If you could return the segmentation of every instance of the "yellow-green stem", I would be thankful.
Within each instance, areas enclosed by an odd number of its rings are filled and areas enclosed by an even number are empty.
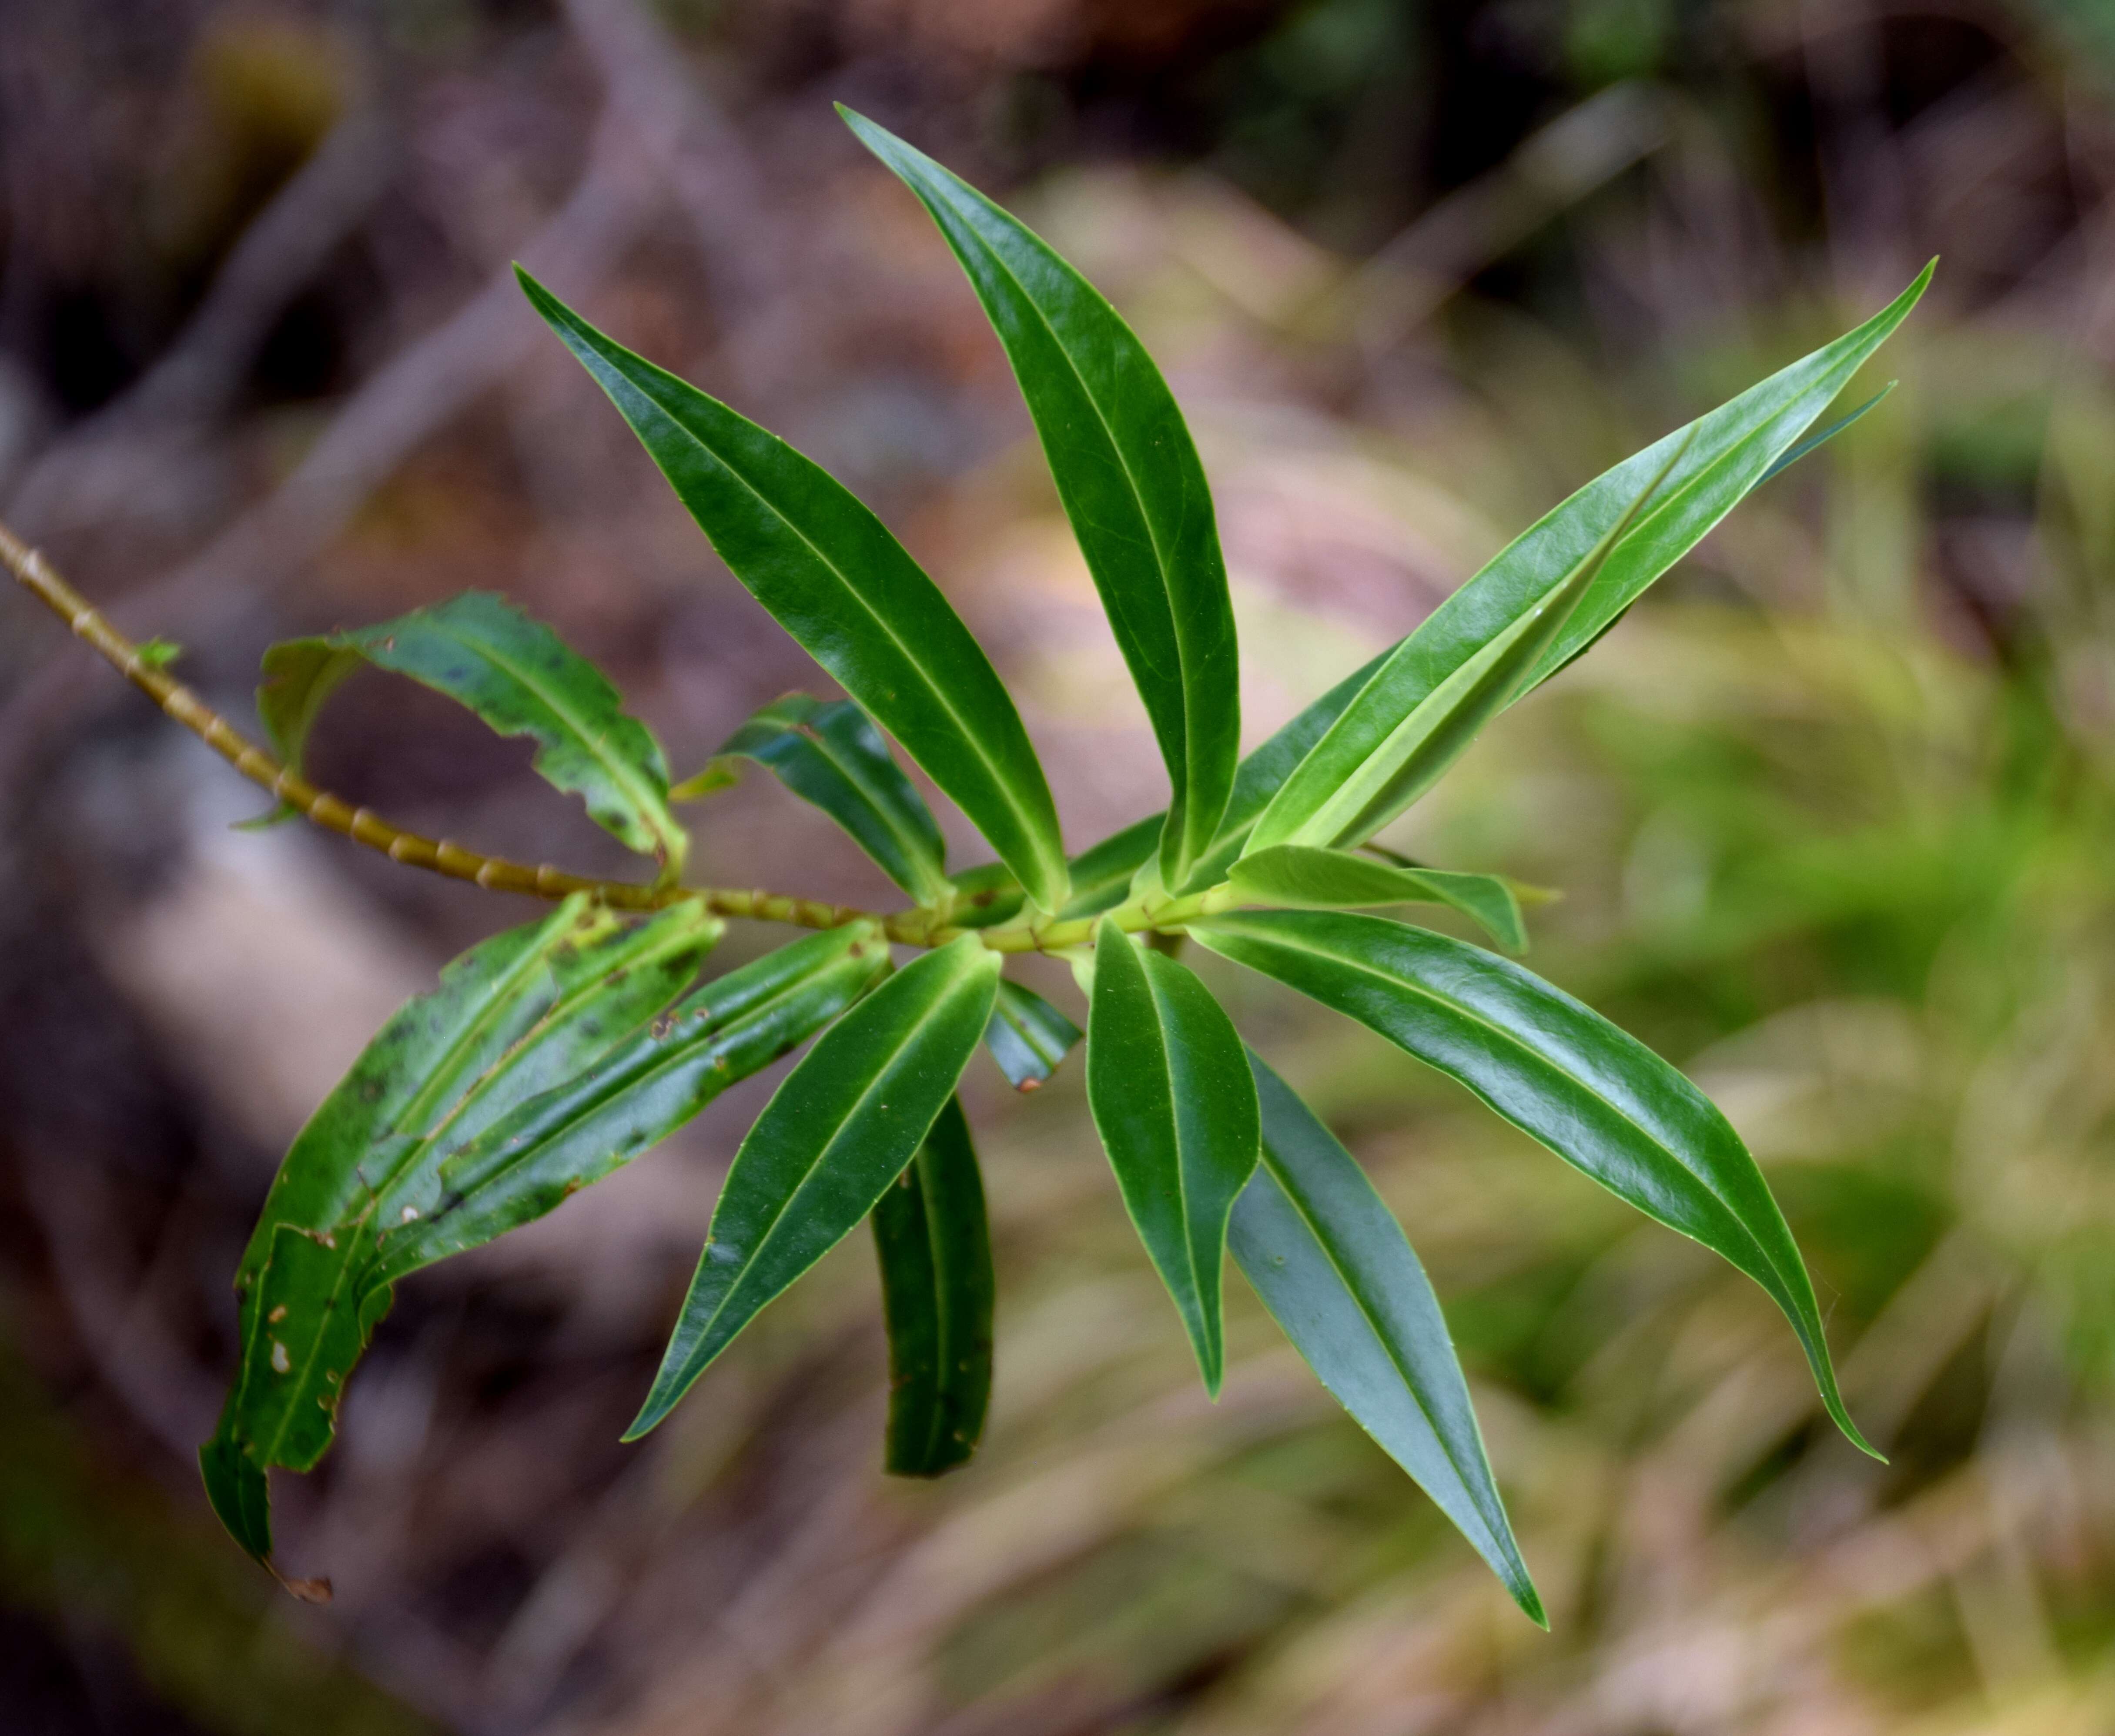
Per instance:
[[[247,778],[313,823],[408,865],[475,883],[481,887],[555,900],[580,891],[612,908],[645,912],[695,900],[720,915],[825,929],[866,919],[879,923],[892,942],[932,947],[974,931],[988,947],[1001,952],[1058,951],[1090,942],[1097,918],[1062,921],[1044,918],[979,932],[949,925],[937,909],[880,913],[760,890],[653,885],[592,878],[545,864],[526,864],[485,854],[403,829],[314,785],[237,731],[112,626],[34,550],[0,523],[0,564],[167,715],[198,735]],[[1213,902],[1224,889],[1146,906],[1135,902],[1111,913],[1126,932],[1171,927],[1224,905]]]

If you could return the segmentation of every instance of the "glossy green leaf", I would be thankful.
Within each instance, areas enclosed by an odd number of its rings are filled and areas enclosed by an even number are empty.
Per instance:
[[[1067,1016],[1041,996],[1019,983],[1002,980],[984,1042],[1013,1087],[1022,1092],[1035,1091],[1048,1080],[1084,1033]]]
[[[1524,1612],[1546,1628],[1546,1618],[1494,1483],[1463,1373],[1436,1298],[1411,1244],[1356,1161],[1291,1089],[1254,1055],[1250,1057],[1261,1108],[1261,1164],[1233,1207],[1228,1245],[1250,1283],[1302,1356],[1346,1409],[1437,1504],[1492,1567]]]
[[[1071,864],[1072,897],[1059,915],[1067,920],[1099,914],[1126,901],[1137,871],[1155,857],[1165,822],[1165,813],[1155,813],[1115,834],[1074,858]]]
[[[521,272],[521,282],[532,304],[612,400],[729,568],[778,621],[957,804],[1043,909],[1054,912],[1066,900],[1065,862],[1055,808],[1042,772],[1012,699],[980,646],[938,589],[870,511],[810,459],[707,395],[614,342]]]
[[[980,929],[1009,921],[1021,913],[1026,899],[1017,879],[1003,863],[989,863],[958,872],[952,877],[952,896],[948,905],[948,923],[956,927]]]
[[[328,1446],[343,1384],[366,1340],[359,1299],[383,1236],[415,1221],[439,1193],[438,1168],[449,1143],[473,1137],[515,1102],[577,1073],[652,1019],[692,976],[723,926],[696,905],[681,905],[644,923],[627,924],[576,897],[546,919],[489,939],[447,967],[435,992],[411,1001],[383,1029],[296,1138],[276,1178],[236,1275],[241,1337],[238,1372],[214,1441],[201,1459],[217,1509],[252,1554],[269,1554],[263,1473],[273,1463],[306,1470]]]
[[[1129,1213],[1184,1322],[1209,1392],[1216,1397],[1223,1373],[1223,1267],[1229,1213],[1258,1162],[1258,1099],[1244,1049],[1231,1021],[1200,980],[1175,960],[1136,946],[1105,915],[1096,933],[1086,1081],[1093,1115]]]
[[[1351,853],[1300,845],[1278,845],[1246,856],[1232,865],[1231,884],[1236,893],[1253,902],[1283,908],[1351,909],[1421,902],[1443,903],[1470,916],[1503,946],[1516,952],[1525,949],[1527,940],[1517,899],[1509,884],[1499,877],[1393,865]]]
[[[1669,453],[1618,519],[1567,575],[1434,684],[1415,655],[1416,634],[1392,654],[1284,783],[1250,833],[1246,853],[1288,845],[1325,846],[1360,844],[1438,781],[1489,719],[1513,702],[1548,646],[1555,642],[1608,559],[1643,514],[1686,450],[1686,444]]]
[[[591,816],[630,848],[659,860],[668,880],[679,873],[687,851],[687,835],[669,811],[669,778],[661,748],[645,726],[624,711],[621,698],[605,676],[552,632],[494,594],[473,592],[374,626],[276,645],[265,654],[259,710],[282,758],[298,770],[310,727],[328,694],[361,660],[416,680],[465,705],[500,735],[530,735],[538,744],[534,767],[557,789],[582,796]]]
[[[437,1171],[419,1175],[414,1219],[385,1230],[362,1286],[364,1311],[374,1319],[388,1306],[385,1286],[418,1268],[481,1243],[543,1214],[665,1138],[726,1089],[777,1060],[845,1011],[888,971],[888,947],[872,923],[854,923],[794,941],[700,987],[595,1060],[533,1096],[510,1090],[505,1111],[476,1129],[449,1128]]]
[[[1800,1339],[1828,1413],[1853,1442],[1870,1453],[1843,1408],[1811,1284],[1792,1237],[1754,1160],[1719,1111],[1671,1065],[1589,1008],[1509,960],[1432,932],[1371,916],[1305,910],[1232,914],[1195,923],[1190,931],[1200,943],[1343,1012],[1464,1084],[1501,1115],[1644,1212],[1711,1248],[1756,1280],[1782,1309]]]
[[[787,1079],[742,1143],[718,1202],[700,1260],[649,1397],[624,1438],[635,1440],[657,1425],[743,1326],[863,1219],[913,1157],[949,1097],[989,1022],[999,978],[1000,957],[968,934],[915,960],[837,1023]]]
[[[968,1125],[957,1097],[948,1098],[911,1164],[882,1194],[871,1212],[888,1338],[891,1390],[884,1463],[891,1475],[937,1477],[970,1459],[981,1434],[990,1393],[995,1282],[981,1177]]]
[[[839,107],[850,128],[924,202],[963,266],[1006,350],[1040,437],[1057,487],[1161,748],[1174,791],[1160,848],[1165,882],[1179,885],[1217,834],[1238,760],[1239,704],[1236,630],[1208,483],[1180,410],[1142,344],[1106,300],[1036,235],[948,171],[875,124]]]
[[[1553,616],[1552,598],[1563,598],[1559,630],[1533,634],[1545,644],[1502,696],[1506,703],[1567,663],[1718,523],[1755,485],[1915,305],[1930,277],[1929,267],[1892,305],[1865,324],[1620,464],[1573,495],[1513,542],[1399,644],[1279,790],[1249,839],[1250,850],[1287,842],[1339,845],[1362,841],[1414,799],[1458,749],[1462,725],[1481,719],[1442,702],[1464,687],[1491,680],[1493,661],[1517,662],[1501,650]],[[1581,592],[1575,581],[1595,552],[1616,529],[1622,531]],[[1649,494],[1649,507],[1632,525],[1623,523]],[[1429,746],[1425,725],[1447,725]]]
[[[929,808],[892,758],[879,731],[856,704],[848,701],[826,703],[793,693],[761,708],[718,749],[718,758],[742,757],[767,767],[788,789],[822,809],[841,825],[892,881],[920,905],[938,904],[952,892],[944,868],[944,842]]]

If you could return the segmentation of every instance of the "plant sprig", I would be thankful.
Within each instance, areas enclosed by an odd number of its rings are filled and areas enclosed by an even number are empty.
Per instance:
[[[888,1470],[937,1476],[974,1452],[989,1393],[993,1277],[982,1184],[958,1082],[980,1043],[1017,1089],[1040,1086],[1083,1038],[1075,1020],[1002,973],[1012,955],[1063,956],[1086,993],[1087,1097],[1118,1189],[1215,1395],[1226,1372],[1222,1274],[1229,1253],[1329,1390],[1452,1519],[1531,1619],[1546,1617],[1502,1502],[1440,1308],[1408,1242],[1343,1146],[1243,1042],[1208,983],[1172,956],[1182,937],[1359,1021],[1468,1088],[1569,1164],[1755,1278],[1791,1321],[1827,1414],[1868,1452],[1841,1400],[1811,1281],[1763,1175],[1725,1117],[1666,1060],[1516,962],[1373,909],[1449,905],[1515,952],[1525,946],[1520,889],[1495,876],[1408,863],[1371,841],[1448,771],[1487,723],[1587,648],[1751,489],[1871,409],[1807,432],[1923,294],[1931,268],[1865,323],[1637,453],[1550,510],[1402,640],[1241,759],[1234,622],[1205,475],[1175,401],[1139,339],[1084,278],[1011,214],[870,121],[845,118],[923,202],[959,258],[1007,355],[1170,775],[1169,807],[1068,858],[1047,780],[1011,696],[943,592],[849,490],[778,437],[623,346],[524,274],[529,300],[607,393],[729,568],[849,696],[787,695],[759,710],[694,777],[672,786],[663,749],[594,666],[501,598],[474,593],[374,626],[273,647],[259,707],[278,753],[253,743],[171,676],[160,641],[134,644],[2,526],[0,561],[133,683],[294,814],[403,863],[559,905],[471,949],[387,1024],[289,1149],[238,1271],[241,1363],[202,1469],[213,1506],[244,1548],[273,1567],[267,1471],[310,1468],[330,1444],[344,1387],[399,1280],[530,1221],[651,1147],[733,1083],[810,1044],[736,1153],[659,1372],[626,1440],[655,1427],[750,1321],[864,1218],[873,1222],[891,1349]],[[407,831],[314,786],[300,768],[305,735],[340,679],[363,661],[421,681],[537,746],[535,768],[656,868],[652,881],[610,881],[490,856]],[[828,815],[915,903],[879,912],[771,891],[683,885],[690,838],[671,808],[727,783],[735,760],[754,762]],[[892,738],[978,828],[998,859],[950,873],[941,827],[891,752]],[[727,917],[822,930],[695,987]]]

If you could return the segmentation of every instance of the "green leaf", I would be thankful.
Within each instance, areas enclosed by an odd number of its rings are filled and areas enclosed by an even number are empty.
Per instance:
[[[888,1338],[891,1388],[884,1468],[892,1475],[934,1477],[968,1461],[981,1435],[991,1386],[994,1276],[981,1179],[969,1127],[957,1097],[948,1098],[911,1162],[883,1193],[871,1212]]]
[[[985,1033],[985,1043],[1012,1086],[1019,1092],[1032,1092],[1048,1081],[1084,1033],[1060,1010],[1026,987],[1003,979],[999,987],[992,1019]]]
[[[1525,950],[1527,940],[1517,899],[1507,882],[1494,876],[1397,866],[1345,852],[1298,845],[1277,845],[1236,860],[1231,870],[1231,885],[1242,898],[1268,905],[1302,908],[1342,909],[1422,902],[1443,903],[1470,916],[1503,946],[1516,952]]]
[[[273,1185],[236,1276],[241,1340],[238,1372],[211,1450],[201,1458],[217,1509],[253,1554],[268,1554],[263,1471],[273,1463],[306,1470],[329,1445],[339,1395],[375,1318],[358,1306],[381,1239],[427,1213],[439,1201],[442,1156],[451,1143],[472,1138],[517,1101],[581,1070],[644,1024],[690,980],[723,926],[696,904],[679,905],[645,923],[626,923],[576,897],[548,918],[489,940],[446,968],[437,991],[410,1001],[384,1027],[295,1140]]]
[[[1569,498],[1513,542],[1401,643],[1279,790],[1250,837],[1249,850],[1287,842],[1340,845],[1363,841],[1422,791],[1420,778],[1444,767],[1472,713],[1432,706],[1476,679],[1534,621],[1548,621],[1553,599],[1568,591],[1562,621],[1525,670],[1516,673],[1499,702],[1507,703],[1563,666],[1716,524],[1756,484],[1915,305],[1932,273],[1929,267],[1892,305],[1865,324],[1620,464]],[[1574,581],[1614,529],[1622,531],[1581,592]],[[1652,509],[1631,525],[1624,522],[1649,494]],[[1426,725],[1450,725],[1429,747]]]
[[[1136,946],[1104,915],[1097,930],[1087,1061],[1088,1093],[1094,1117],[1132,1222],[1182,1317],[1209,1392],[1216,1398],[1223,1373],[1223,1269],[1229,1213],[1259,1161],[1258,1100],[1242,1045],[1230,1019],[1200,979],[1173,959]]]
[[[1367,915],[1278,910],[1231,914],[1198,922],[1189,931],[1203,944],[1352,1017],[1466,1087],[1502,1116],[1649,1216],[1709,1246],[1756,1280],[1782,1309],[1801,1340],[1828,1411],[1850,1440],[1870,1453],[1842,1405],[1811,1284],[1792,1235],[1755,1161],[1722,1113],[1677,1070],[1591,1010],[1509,960],[1426,931]]]
[[[1040,437],[1057,487],[1161,748],[1174,790],[1160,846],[1165,883],[1180,885],[1217,834],[1238,759],[1239,705],[1236,631],[1209,487],[1179,407],[1141,343],[1108,302],[1071,266],[1018,221],[929,158],[840,104],[849,127],[926,205],[969,277],[1007,352]]]
[[[663,1139],[729,1087],[771,1065],[845,1011],[888,971],[888,948],[872,923],[855,923],[798,940],[702,987],[594,1061],[532,1097],[510,1091],[511,1106],[473,1132],[457,1123],[443,1144],[437,1175],[421,1180],[420,1217],[385,1230],[361,1286],[364,1308],[376,1319],[387,1305],[385,1286],[412,1271],[533,1220]]]
[[[1489,721],[1517,696],[1541,656],[1556,639],[1603,568],[1686,451],[1686,442],[1674,448],[1623,513],[1569,573],[1434,683],[1427,678],[1437,672],[1420,660],[1418,634],[1403,642],[1284,783],[1250,833],[1247,853],[1285,845],[1360,844],[1436,783]]]
[[[1201,891],[1223,881],[1246,841],[1250,829],[1288,775],[1386,659],[1384,653],[1329,689],[1241,760],[1218,837],[1180,889],[1184,894]],[[1073,897],[1060,915],[1067,919],[1099,914],[1126,901],[1138,870],[1153,858],[1166,816],[1156,813],[1092,846],[1071,861]]]
[[[944,842],[928,806],[891,757],[879,732],[857,705],[849,701],[826,703],[792,693],[761,708],[719,749],[717,758],[744,757],[764,766],[794,792],[834,818],[897,885],[921,905],[941,903],[952,892],[944,869]]]
[[[1769,481],[1851,427],[1885,399],[1899,382],[1891,381],[1882,390],[1844,415],[1833,421],[1819,431],[1806,436],[1778,457],[1758,479],[1758,484]]]
[[[742,1143],[718,1202],[696,1272],[648,1399],[623,1438],[635,1441],[658,1424],[741,1328],[865,1217],[912,1157],[951,1094],[989,1019],[1001,969],[999,956],[968,934],[911,962],[832,1027],[783,1083]]]
[[[1353,1418],[1428,1494],[1484,1557],[1530,1619],[1548,1624],[1494,1483],[1463,1373],[1436,1298],[1411,1244],[1356,1161],[1292,1090],[1252,1053],[1250,1057],[1261,1108],[1262,1162],[1233,1207],[1228,1244],[1242,1271],[1301,1355]]]
[[[736,578],[961,808],[1043,909],[1055,912],[1067,899],[1064,858],[1054,804],[1019,715],[989,662],[944,597],[872,512],[809,458],[686,382],[622,347],[565,306],[525,273],[517,273],[530,302],[605,390]]]
[[[687,835],[669,811],[669,778],[661,748],[644,725],[624,712],[619,694],[604,676],[547,628],[492,593],[471,592],[378,625],[277,645],[266,653],[258,705],[268,732],[287,763],[299,771],[310,729],[329,693],[362,661],[416,680],[463,704],[501,735],[531,735],[538,744],[534,767],[557,789],[583,796],[590,815],[628,847],[662,863],[663,879],[672,883],[687,855]]]

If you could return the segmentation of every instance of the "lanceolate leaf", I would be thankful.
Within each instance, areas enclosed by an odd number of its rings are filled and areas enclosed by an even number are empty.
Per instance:
[[[938,903],[950,892],[944,865],[944,842],[929,808],[891,757],[880,733],[856,704],[846,700],[828,703],[795,693],[761,708],[718,749],[718,757],[745,757],[768,767],[787,787],[836,819],[894,882],[920,905]]]
[[[1142,345],[1106,300],[1037,236],[946,169],[872,122],[839,108],[851,128],[924,203],[965,268],[1007,351],[1040,436],[1058,488],[1162,749],[1174,791],[1161,847],[1163,880],[1179,885],[1216,835],[1238,759],[1239,717],[1236,636],[1209,488],[1190,435],[1172,394]]]
[[[1097,932],[1087,1062],[1089,1098],[1096,1125],[1131,1216],[1184,1321],[1209,1394],[1217,1396],[1223,1372],[1222,1274],[1229,1212],[1258,1162],[1258,1100],[1243,1047],[1230,1019],[1199,978],[1174,960],[1136,946],[1104,916]]]
[[[418,1216],[386,1230],[363,1283],[363,1314],[369,1322],[387,1308],[387,1286],[417,1268],[477,1244],[541,1215],[666,1138],[727,1088],[779,1059],[843,1012],[889,969],[888,946],[871,924],[856,923],[798,940],[702,987],[594,1060],[533,1096],[512,1088],[503,1111],[476,1129],[449,1128],[437,1171],[420,1176]]]
[[[985,1042],[1011,1083],[1020,1092],[1036,1090],[1050,1078],[1084,1033],[1062,1012],[1032,991],[1016,983],[1001,981],[992,1019],[985,1035]]]
[[[1713,1248],[1760,1284],[1784,1311],[1802,1344],[1828,1413],[1852,1441],[1870,1452],[1842,1404],[1811,1284],[1788,1229],[1755,1163],[1723,1115],[1679,1072],[1600,1015],[1516,964],[1470,946],[1384,918],[1333,912],[1244,912],[1195,923],[1191,931],[1201,943],[1347,1014],[1467,1087],[1499,1114],[1643,1212]]]
[[[1552,511],[1461,587],[1397,648],[1286,783],[1250,836],[1249,849],[1280,843],[1360,843],[1415,797],[1420,786],[1389,760],[1388,743],[1406,752],[1418,735],[1413,721],[1452,684],[1461,682],[1561,589],[1648,492],[1649,509],[1623,532],[1505,700],[1533,687],[1588,644],[1753,488],[1913,307],[1930,277],[1929,267],[1892,305],[1856,329],[1612,469]]]
[[[1517,900],[1508,882],[1495,876],[1395,866],[1347,852],[1296,845],[1278,845],[1239,859],[1232,868],[1231,883],[1237,894],[1256,903],[1282,907],[1346,909],[1422,902],[1443,903],[1470,916],[1507,949],[1521,951],[1528,944]]]
[[[1677,447],[1599,541],[1560,580],[1438,680],[1418,655],[1419,634],[1412,634],[1388,660],[1284,783],[1249,835],[1247,853],[1284,845],[1327,845],[1361,844],[1439,779],[1489,720],[1512,702],[1546,648],[1554,642],[1608,560],[1679,461],[1686,447]]]
[[[1435,1501],[1493,1568],[1523,1611],[1541,1625],[1548,1623],[1495,1486],[1461,1367],[1432,1287],[1408,1241],[1356,1162],[1293,1091],[1252,1053],[1250,1058],[1261,1105],[1262,1162],[1233,1208],[1228,1244],[1241,1269],[1296,1349],[1350,1413]]]
[[[969,934],[915,960],[838,1021],[787,1078],[743,1142],[717,1204],[700,1261],[649,1398],[624,1438],[637,1439],[658,1424],[740,1330],[865,1216],[924,1141],[988,1024],[999,977],[1000,957]]]
[[[266,653],[259,709],[281,754],[297,769],[314,718],[333,689],[362,660],[420,681],[465,705],[500,735],[530,735],[538,743],[534,768],[557,788],[583,796],[591,816],[632,850],[657,858],[670,879],[681,868],[688,836],[669,812],[669,778],[661,749],[645,726],[624,712],[620,697],[603,674],[544,626],[493,594],[472,592],[378,625],[277,645]]]
[[[1018,713],[988,659],[943,596],[870,511],[810,459],[712,398],[612,341],[522,273],[520,279],[532,304],[609,396],[735,575],[963,810],[1041,907],[1053,912],[1066,901],[1065,863],[1054,804]]]
[[[270,1550],[263,1471],[272,1463],[305,1470],[328,1446],[342,1386],[365,1341],[358,1299],[383,1236],[415,1222],[438,1197],[440,1156],[449,1138],[467,1138],[512,1102],[579,1071],[649,1020],[692,976],[723,926],[695,905],[678,905],[645,924],[626,925],[576,898],[544,921],[490,939],[446,969],[436,992],[409,1002],[382,1030],[289,1149],[239,1269],[241,1366],[214,1440],[201,1455],[210,1495],[237,1539],[261,1558]]]
[[[875,1203],[871,1216],[881,1276],[889,1348],[891,1390],[884,1468],[892,1475],[936,1477],[970,1459],[981,1433],[991,1386],[994,1278],[981,1179],[969,1128],[958,1098],[949,1097],[911,1164]]]

